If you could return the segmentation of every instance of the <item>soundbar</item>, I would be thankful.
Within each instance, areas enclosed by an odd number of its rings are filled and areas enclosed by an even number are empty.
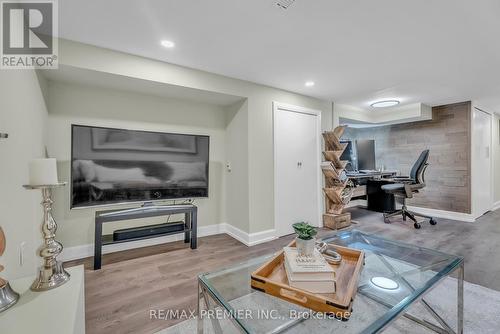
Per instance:
[[[179,221],[177,222],[173,222],[153,225],[137,227],[115,230],[113,233],[113,241],[118,241],[132,239],[144,238],[171,233],[180,232],[184,231],[184,221]]]

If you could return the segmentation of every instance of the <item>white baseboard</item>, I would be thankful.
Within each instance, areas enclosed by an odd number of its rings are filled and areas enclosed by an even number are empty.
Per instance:
[[[430,216],[437,218],[443,218],[447,219],[454,220],[469,222],[473,222],[477,219],[472,214],[455,212],[435,209],[426,208],[413,206],[408,206],[408,209],[417,213]]]
[[[227,223],[222,223],[221,226],[222,233],[225,233],[229,235],[235,239],[248,246],[249,240],[249,233],[243,231]]]
[[[275,230],[273,229],[253,233],[249,233],[241,230],[227,223],[222,223],[222,232],[227,234],[231,236],[244,244],[248,246],[252,246],[273,240],[277,238]]]
[[[253,246],[259,244],[277,239],[276,232],[274,229],[269,229],[271,230],[267,230],[259,232],[250,233],[249,236],[249,241],[248,246]]]
[[[126,250],[150,246],[166,243],[183,240],[185,235],[181,234],[175,234],[177,235],[172,235],[142,240],[128,242],[103,246],[102,253],[106,254]],[[68,261],[94,256],[94,244],[86,244],[77,246],[64,248],[61,254],[58,258],[62,261]],[[213,235],[223,233],[221,230],[221,224],[213,224],[215,225],[203,226],[198,227],[198,237]]]
[[[367,200],[360,199],[356,199],[349,202],[345,207],[346,208],[361,206],[362,207],[366,207],[367,205]]]
[[[500,209],[500,201],[498,201],[494,203],[492,208],[491,211],[494,211]]]
[[[202,226],[198,227],[198,237],[207,236],[226,233],[247,246],[253,246],[258,244],[276,239],[275,233],[275,229],[253,233],[249,233],[241,230],[227,223],[223,223],[206,226]],[[177,234],[175,235],[167,236],[116,244],[103,246],[102,253],[105,254],[132,249],[150,246],[177,241],[184,240],[184,234]],[[94,244],[86,244],[77,246],[64,248],[59,258],[62,261],[69,261],[93,256],[94,252]]]
[[[407,208],[411,211],[425,215],[437,218],[441,218],[469,222],[473,222],[478,218],[471,214],[455,212],[443,210],[433,209],[414,206],[409,206],[408,204]],[[363,207],[367,207],[367,200],[352,200],[346,207],[346,208],[359,206]],[[499,206],[492,210],[500,208],[500,201],[494,204]]]

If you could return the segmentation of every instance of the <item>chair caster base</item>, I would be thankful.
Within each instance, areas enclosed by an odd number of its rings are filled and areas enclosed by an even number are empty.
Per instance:
[[[437,221],[433,218],[431,218],[429,222],[431,226],[432,225],[437,225]]]
[[[414,223],[414,228],[416,229],[420,229],[421,228],[421,224],[417,222]]]

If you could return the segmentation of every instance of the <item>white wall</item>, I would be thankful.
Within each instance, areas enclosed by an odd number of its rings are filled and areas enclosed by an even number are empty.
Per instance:
[[[230,164],[231,171],[225,170],[226,180],[225,188],[226,216],[226,222],[239,229],[244,231],[248,231],[249,221],[249,213],[248,154],[248,101],[246,100],[227,108],[226,119],[226,141],[225,145],[226,153],[226,162]]]
[[[42,218],[41,196],[39,191],[25,190],[22,185],[28,183],[28,164],[31,159],[43,157],[46,131],[47,113],[46,107],[35,71],[29,70],[1,70],[0,75],[0,132],[5,132],[9,134],[9,139],[0,139],[0,223],[6,235],[7,247],[5,254],[0,258],[0,262],[6,269],[0,275],[9,279],[34,274],[36,267],[42,262],[37,258],[36,250],[41,244],[41,234],[40,229]],[[25,253],[25,263],[21,267],[19,263],[19,247],[22,242],[26,242]]]
[[[226,221],[225,212],[224,190],[225,140],[226,111],[221,107],[114,90],[50,81],[48,87],[49,112],[47,145],[50,156],[57,158],[60,178],[65,181],[70,181],[71,131],[71,124],[93,125],[177,133],[201,134],[210,136],[209,198],[195,200],[199,210],[198,225],[203,226],[218,224]],[[55,191],[54,197],[56,204],[54,212],[56,220],[60,226],[58,236],[66,248],[94,243],[94,224],[95,208],[69,210],[70,188]],[[117,226],[124,227],[151,224],[151,219],[144,221],[136,221],[122,222],[105,226],[104,234]],[[161,222],[163,218],[158,218],[157,223]],[[101,207],[97,210],[107,209]]]
[[[274,225],[273,153],[272,136],[273,127],[272,118],[272,102],[276,101],[322,111],[322,129],[331,129],[332,121],[332,107],[331,102],[317,99],[273,88],[197,70],[118,52],[64,40],[59,42],[60,54],[60,64],[73,67],[80,68],[130,77],[232,95],[246,97],[247,103],[248,123],[242,128],[234,131],[248,131],[248,188],[249,224],[242,224],[243,231],[251,233],[273,229]],[[228,160],[235,160],[228,155]],[[243,176],[246,171],[240,171]],[[229,225],[234,223],[228,220]],[[237,124],[243,125],[244,121]]]

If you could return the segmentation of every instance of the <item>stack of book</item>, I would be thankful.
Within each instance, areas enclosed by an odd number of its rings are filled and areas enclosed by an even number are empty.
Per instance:
[[[329,264],[319,252],[315,248],[313,256],[306,258],[298,255],[298,253],[295,247],[284,247],[285,269],[290,286],[314,293],[335,293],[336,289],[335,280],[335,272]]]

